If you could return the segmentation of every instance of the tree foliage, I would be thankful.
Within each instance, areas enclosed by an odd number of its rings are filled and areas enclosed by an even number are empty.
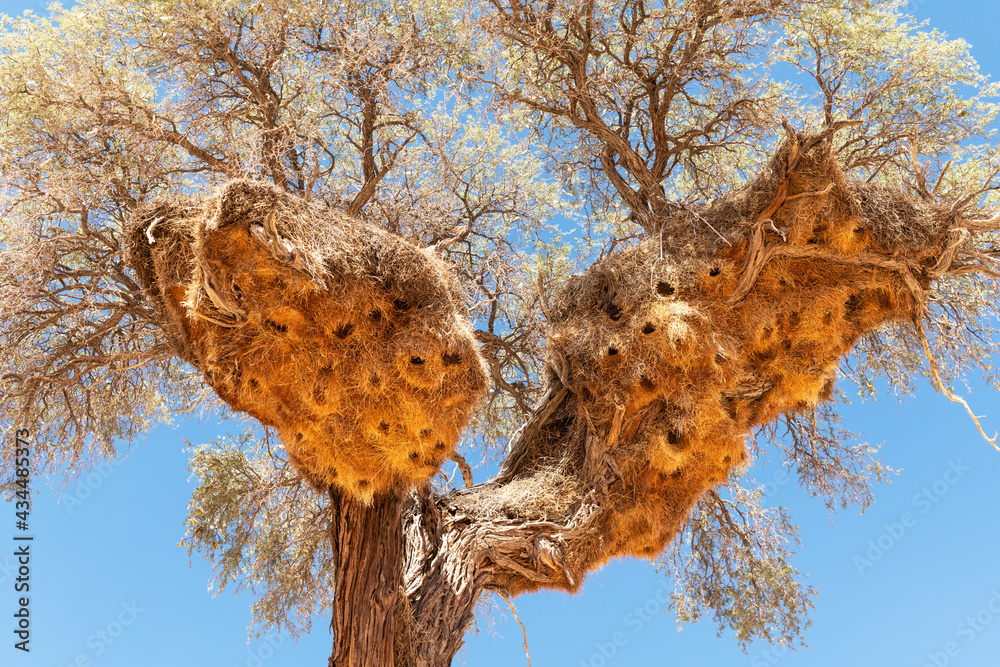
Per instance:
[[[471,313],[493,383],[462,449],[484,476],[546,391],[544,295],[595,260],[663,232],[663,220],[703,206],[745,185],[779,145],[782,116],[816,132],[840,122],[834,155],[853,179],[914,192],[965,217],[966,269],[938,279],[919,327],[889,325],[862,338],[841,374],[869,395],[882,377],[901,395],[913,392],[916,378],[932,373],[920,333],[925,334],[940,377],[949,385],[975,369],[996,386],[998,238],[992,221],[1000,163],[992,128],[997,116],[997,87],[980,74],[967,45],[905,17],[900,0],[835,5],[771,0],[563,1],[486,0],[480,3],[161,0],[145,3],[87,0],[44,17],[3,18],[0,33],[0,212],[0,347],[11,368],[3,377],[4,425],[35,428],[43,471],[98,462],[174,412],[212,403],[202,377],[175,357],[122,254],[122,232],[136,209],[158,197],[200,193],[234,178],[265,179],[301,198],[357,215],[420,246],[436,246],[469,288]],[[256,622],[307,632],[309,615],[332,597],[326,500],[311,494],[266,433],[250,432],[192,450],[192,469],[201,482],[191,503],[186,544],[217,564],[219,584],[254,589]],[[788,560],[797,535],[784,509],[764,509],[762,494],[748,473],[704,497],[662,562],[676,582],[676,610],[683,621],[710,615],[742,643],[758,638],[790,643],[802,635],[813,592]],[[837,426],[836,402],[801,414],[790,413],[756,432],[751,454],[774,453],[794,469],[802,486],[832,509],[871,504],[872,485],[889,473],[868,446]],[[697,234],[719,234],[692,214]],[[435,480],[442,491],[454,488],[454,475]]]

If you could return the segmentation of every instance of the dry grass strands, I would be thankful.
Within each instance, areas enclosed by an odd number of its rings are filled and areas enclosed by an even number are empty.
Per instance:
[[[382,230],[339,213],[306,204],[269,185],[236,180],[207,199],[158,202],[140,211],[129,234],[128,263],[135,269],[179,354],[197,366],[226,403],[277,429],[299,471],[319,489],[334,484],[363,502],[393,485],[416,485],[430,478],[452,451],[486,385],[486,370],[476,348],[458,284],[442,260]]]
[[[551,436],[535,433],[531,452],[519,453],[522,468],[543,480],[546,466],[564,477],[582,470],[575,507],[587,502],[587,493],[606,493],[599,533],[586,560],[592,565],[620,555],[655,557],[673,537],[702,493],[727,481],[731,468],[746,464],[744,440],[747,431],[785,412],[807,410],[831,395],[837,364],[863,334],[892,320],[914,320],[922,316],[926,289],[941,272],[954,218],[949,211],[904,194],[846,180],[832,155],[829,141],[792,135],[759,178],[742,191],[697,211],[680,210],[664,226],[662,235],[612,255],[581,276],[572,278],[550,303],[552,362],[552,382],[566,384],[570,393],[548,421]],[[531,478],[515,476],[522,486]]]

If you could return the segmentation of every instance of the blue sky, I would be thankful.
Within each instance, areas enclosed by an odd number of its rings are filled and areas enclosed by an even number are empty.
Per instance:
[[[899,407],[891,398],[845,408],[845,426],[882,445],[882,460],[903,472],[877,491],[877,502],[863,517],[849,511],[831,518],[821,503],[800,493],[793,482],[774,485],[771,502],[791,508],[803,542],[794,562],[819,592],[806,647],[794,652],[753,644],[745,654],[730,636],[717,637],[712,622],[678,628],[662,602],[672,583],[643,561],[616,561],[590,576],[580,594],[542,593],[516,598],[517,613],[526,626],[532,666],[600,667],[613,665],[828,666],[996,667],[1000,662],[1000,571],[995,562],[1000,546],[1000,509],[996,500],[1000,456],[981,439],[964,411],[924,385],[913,399]],[[127,457],[68,489],[69,496],[43,487],[32,510],[32,651],[28,657],[12,648],[12,614],[15,608],[13,547],[0,549],[0,635],[0,665],[41,667],[278,666],[325,665],[330,646],[327,616],[316,617],[313,634],[294,643],[281,635],[247,641],[251,596],[209,592],[211,566],[178,547],[191,490],[183,439],[201,443],[218,434],[219,426],[191,419],[176,428],[161,427],[133,445]],[[1000,77],[1000,9],[991,2],[915,0],[912,13],[953,36],[969,40],[984,72]],[[479,667],[526,665],[520,628],[504,605],[481,617],[457,662]],[[1000,396],[973,382],[967,397],[988,426],[1000,426]],[[0,505],[0,541],[10,546],[15,508]],[[0,1],[0,11],[12,14],[43,4]],[[754,467],[757,480],[775,479],[776,461]]]

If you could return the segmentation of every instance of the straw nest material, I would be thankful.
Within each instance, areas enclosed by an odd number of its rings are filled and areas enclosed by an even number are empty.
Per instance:
[[[839,361],[862,335],[889,321],[919,317],[936,262],[948,246],[949,212],[896,191],[846,180],[831,152],[830,141],[808,142],[800,136],[784,145],[758,180],[728,198],[696,210],[678,209],[660,236],[615,253],[569,281],[552,299],[550,338],[552,381],[569,389],[567,397],[523,447],[515,476],[520,495],[531,496],[552,488],[580,488],[575,507],[604,484],[608,495],[593,553],[577,558],[599,562],[618,555],[656,556],[676,534],[695,502],[708,490],[727,481],[732,468],[746,464],[745,434],[785,412],[808,410],[831,395]],[[612,467],[614,484],[597,479]],[[565,483],[552,484],[552,474],[565,476]]]
[[[432,476],[454,447],[486,385],[486,368],[476,349],[460,288],[442,259],[376,227],[329,210],[307,204],[269,185],[235,180],[204,200],[180,198],[156,202],[139,211],[128,234],[127,263],[135,270],[177,352],[201,370],[212,387],[230,405],[277,429],[295,466],[317,489],[335,485],[364,502],[393,485],[416,485]]]

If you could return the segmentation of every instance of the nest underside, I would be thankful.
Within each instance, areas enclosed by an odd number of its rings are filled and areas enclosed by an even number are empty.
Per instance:
[[[135,269],[179,355],[197,366],[217,393],[232,406],[277,429],[293,463],[320,490],[333,484],[363,502],[396,485],[418,485],[431,477],[450,454],[486,386],[486,370],[472,336],[461,289],[442,260],[372,225],[308,204],[265,184],[236,180],[205,201],[186,199],[156,202],[138,213],[129,237],[128,262]]]

